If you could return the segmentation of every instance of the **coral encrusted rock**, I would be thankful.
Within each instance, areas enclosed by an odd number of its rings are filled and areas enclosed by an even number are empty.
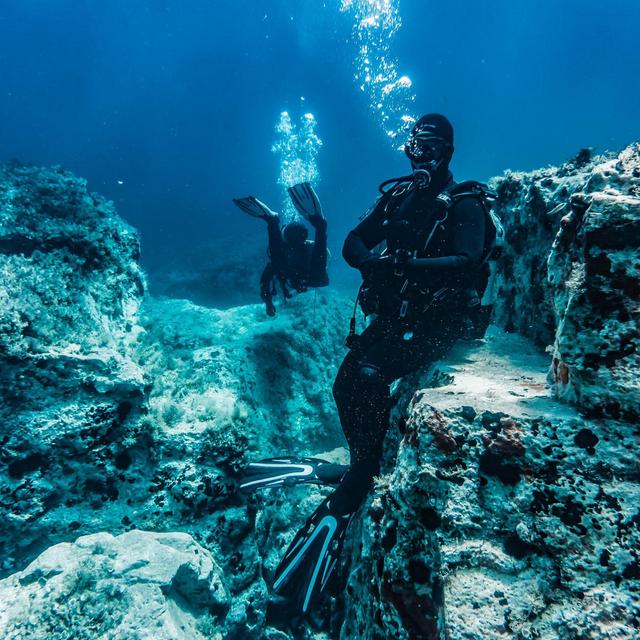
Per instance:
[[[145,408],[143,372],[131,358],[130,345],[137,335],[137,315],[144,291],[144,278],[138,264],[139,246],[136,232],[115,215],[112,204],[87,191],[86,183],[60,168],[44,169],[13,164],[0,167],[0,443],[0,495],[1,545],[0,574],[14,567],[17,556],[35,553],[51,541],[50,534],[67,537],[82,526],[85,511],[96,511],[106,502],[114,501],[127,484],[121,474],[132,458],[126,450],[140,445],[141,436],[136,425]],[[58,509],[53,522],[47,520]],[[67,511],[63,518],[58,508]]]
[[[483,347],[461,345],[439,367],[453,381],[437,388],[418,390],[407,410],[408,418],[399,451],[389,474],[382,476],[351,541],[352,561],[340,638],[411,640],[497,640],[505,638],[552,640],[599,638],[634,640],[640,634],[640,465],[638,461],[636,428],[631,423],[583,419],[575,410],[556,401],[545,387],[545,357],[524,339],[492,329]]]
[[[104,638],[115,640],[219,640],[223,639],[221,622],[229,609],[229,596],[225,588],[222,571],[207,551],[186,534],[132,531],[115,537],[108,533],[99,533],[78,538],[75,542],[58,544],[48,549],[22,571],[0,581],[0,636],[7,640],[74,640]]]
[[[543,346],[553,345],[551,376],[555,391],[560,398],[574,403],[588,414],[632,421],[640,419],[640,384],[637,373],[640,367],[640,145],[635,144],[615,156],[591,158],[583,152],[573,162],[528,173],[510,172],[492,183],[498,194],[497,211],[505,224],[506,244],[500,266],[495,320],[501,327],[527,335]]]

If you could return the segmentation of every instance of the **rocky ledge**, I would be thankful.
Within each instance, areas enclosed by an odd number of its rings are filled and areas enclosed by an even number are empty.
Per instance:
[[[640,542],[640,466],[638,462],[636,427],[628,423],[584,418],[573,408],[560,406],[545,387],[546,359],[527,340],[492,329],[484,345],[461,345],[438,369],[442,386],[417,392],[407,408],[404,434],[390,472],[382,477],[360,523],[352,554],[352,568],[348,584],[342,638],[454,639],[551,638],[636,638],[640,616],[640,569],[637,552]]]

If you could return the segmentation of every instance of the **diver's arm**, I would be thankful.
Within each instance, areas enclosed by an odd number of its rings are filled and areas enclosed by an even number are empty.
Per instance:
[[[360,268],[362,264],[377,257],[371,250],[382,242],[385,238],[384,222],[386,218],[385,207],[388,198],[382,197],[378,201],[371,212],[350,232],[345,240],[342,253],[344,258],[349,265],[355,268]]]
[[[409,273],[417,276],[435,274],[455,274],[474,269],[479,265],[484,249],[485,227],[485,217],[481,206],[475,199],[466,198],[455,205],[452,211],[450,220],[454,227],[452,251],[451,255],[433,258],[411,258],[406,262]]]
[[[327,264],[328,255],[327,248],[327,223],[325,218],[315,218],[311,221],[315,229],[315,234],[310,263],[310,275],[309,282],[311,286],[328,285]]]

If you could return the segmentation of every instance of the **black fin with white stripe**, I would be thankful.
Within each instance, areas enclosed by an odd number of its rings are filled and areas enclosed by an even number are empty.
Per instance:
[[[354,516],[354,512],[345,514],[334,512],[329,495],[315,511],[301,530],[297,533],[276,570],[273,588],[276,593],[286,598],[295,610],[290,612],[304,615],[308,613],[313,604],[324,590],[339,558],[348,526]]]
[[[278,457],[265,459],[249,464],[245,469],[239,484],[239,491],[244,492],[249,492],[259,489],[294,485],[304,483],[327,485],[337,485],[348,469],[347,465],[334,464],[319,458],[303,457]]]

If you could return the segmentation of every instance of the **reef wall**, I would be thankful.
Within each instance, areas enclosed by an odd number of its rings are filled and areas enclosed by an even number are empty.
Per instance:
[[[585,153],[566,165],[525,174],[511,172],[493,182],[508,237],[498,276],[500,296],[486,341],[460,344],[446,360],[405,380],[398,388],[382,477],[352,527],[342,568],[315,616],[296,628],[270,611],[267,588],[284,547],[328,489],[297,487],[243,497],[236,490],[237,471],[251,458],[294,451],[345,460],[346,451],[329,389],[345,350],[342,343],[352,303],[329,291],[295,297],[270,320],[260,304],[216,311],[183,300],[153,299],[145,290],[136,233],[118,218],[111,204],[88,192],[83,181],[62,170],[9,165],[0,170],[0,516],[1,520],[0,636],[10,638],[144,637],[159,619],[162,624],[154,637],[280,640],[344,638],[454,640],[608,638],[632,640],[639,636],[640,470],[637,453],[639,397],[637,377],[640,184],[640,152],[635,144],[617,156],[591,159]]]
[[[640,369],[640,214],[640,147],[636,144],[628,147],[618,155],[591,159],[588,151],[582,152],[570,163],[529,173],[509,172],[491,183],[498,194],[497,212],[505,223],[506,245],[500,264],[495,322],[509,331],[516,331],[531,338],[543,347],[552,346],[551,382],[558,397],[574,403],[590,415],[637,421],[640,417],[640,383],[636,372]]]

